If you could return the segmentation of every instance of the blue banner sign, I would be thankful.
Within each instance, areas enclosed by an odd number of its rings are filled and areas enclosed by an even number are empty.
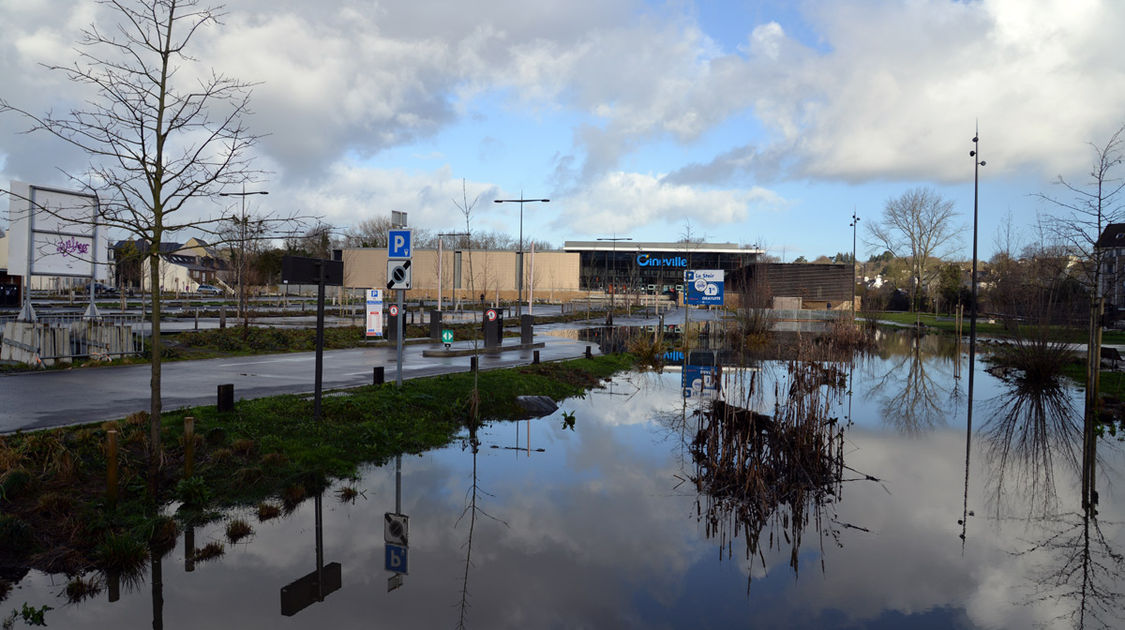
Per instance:
[[[693,305],[717,305],[721,306],[724,302],[724,270],[687,270],[685,274],[685,303]]]

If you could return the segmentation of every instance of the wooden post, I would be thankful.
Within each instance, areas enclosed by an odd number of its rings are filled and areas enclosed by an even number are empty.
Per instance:
[[[184,417],[184,468],[184,478],[190,478],[193,473],[194,446],[195,442],[194,427],[194,417]]]
[[[106,474],[107,484],[107,502],[110,508],[115,508],[118,495],[118,457],[117,434],[116,429],[109,429],[107,433],[106,455],[107,459],[107,470]]]

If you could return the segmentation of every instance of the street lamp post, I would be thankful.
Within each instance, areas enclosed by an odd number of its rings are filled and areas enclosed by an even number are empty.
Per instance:
[[[853,274],[851,290],[852,320],[855,321],[856,307],[855,301],[856,299],[856,283],[857,279],[856,272],[856,228],[860,219],[857,215],[855,209],[853,208],[852,222],[848,225],[853,228]]]
[[[550,200],[545,198],[537,199],[525,199],[521,189],[521,195],[519,199],[496,199],[493,203],[519,203],[520,207],[520,219],[518,257],[517,280],[517,317],[522,316],[523,263],[523,207],[524,203],[539,202],[548,204]]]
[[[987,163],[979,158],[979,128],[972,139],[975,148],[968,153],[974,160],[974,197],[971,287],[970,322],[970,335],[967,401],[967,416],[964,490],[961,539],[963,552],[967,528],[967,501],[969,480],[974,394],[975,352],[978,291],[977,269],[978,265],[978,217],[979,195],[979,168]]]
[[[241,250],[237,270],[237,277],[239,288],[239,307],[243,317],[244,332],[248,330],[248,308],[245,284],[246,252],[246,243],[248,227],[248,222],[246,214],[246,196],[251,195],[269,195],[268,191],[253,191],[247,192],[243,183],[241,192],[227,193],[219,193],[219,196],[225,197],[236,196],[241,198],[241,216],[238,222],[239,228],[239,238]]]
[[[613,313],[615,306],[615,295],[616,291],[610,281],[609,266],[607,264],[607,287],[610,287],[611,306],[607,316],[606,325],[613,325]],[[612,249],[612,253],[614,276],[616,275],[616,243],[619,241],[632,241],[631,237],[615,237],[601,237],[596,240],[601,241],[611,241],[613,245]]]

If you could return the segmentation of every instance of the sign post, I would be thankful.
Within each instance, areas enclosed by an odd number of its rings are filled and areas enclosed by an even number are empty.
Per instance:
[[[412,231],[408,229],[393,229],[388,231],[388,268],[387,289],[397,289],[397,297],[396,338],[396,354],[397,358],[396,377],[396,386],[401,387],[403,370],[403,311],[405,290],[410,288],[410,267],[412,251]]]

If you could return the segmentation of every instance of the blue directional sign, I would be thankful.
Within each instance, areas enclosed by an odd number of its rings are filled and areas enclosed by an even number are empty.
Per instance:
[[[724,270],[687,270],[685,274],[685,286],[686,290],[685,303],[693,305],[722,305],[724,301]]]
[[[388,258],[395,259],[407,259],[411,258],[412,250],[412,230],[406,229],[401,230],[388,230]]]
[[[385,546],[385,570],[400,574],[407,574],[408,550],[406,546],[388,543]]]
[[[682,374],[683,398],[689,398],[696,397],[713,398],[718,394],[719,382],[717,366],[685,365]]]

